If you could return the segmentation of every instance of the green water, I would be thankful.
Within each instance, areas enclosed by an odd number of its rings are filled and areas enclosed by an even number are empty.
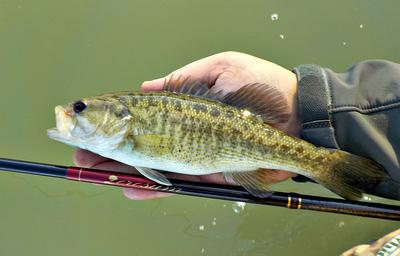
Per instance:
[[[86,96],[112,91],[137,89],[142,81],[159,77],[189,62],[221,51],[234,50],[252,54],[289,68],[306,63],[316,63],[341,71],[353,63],[370,58],[382,58],[400,62],[400,37],[398,31],[400,2],[396,1],[196,1],[104,1],[0,0],[0,156],[5,157],[71,165],[72,149],[47,138],[45,130],[54,125],[53,106]],[[236,213],[231,202],[192,198],[177,196],[159,200],[137,202],[124,199],[120,189],[10,173],[0,173],[0,255],[187,255],[336,255],[354,245],[371,241],[399,227],[397,222],[361,218],[331,214],[289,210],[265,206],[248,205]],[[286,183],[273,187],[277,190],[332,196],[318,185]],[[277,21],[270,20],[274,12],[280,16]]]

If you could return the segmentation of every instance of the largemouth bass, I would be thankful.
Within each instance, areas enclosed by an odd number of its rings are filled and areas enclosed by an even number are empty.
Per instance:
[[[363,193],[367,193],[378,183],[387,178],[387,174],[381,166],[371,160],[338,150],[331,150],[319,147],[275,129],[270,125],[287,121],[286,104],[284,97],[275,88],[262,84],[247,85],[236,91],[224,95],[201,83],[185,80],[166,83],[164,92],[132,92],[112,93],[99,96],[86,98],[55,108],[57,127],[48,131],[48,137],[78,147],[135,167],[143,175],[161,184],[171,185],[169,181],[159,170],[194,175],[200,175],[221,172],[229,179],[242,186],[255,196],[263,197],[268,195],[270,180],[264,169],[275,169],[284,170],[300,174],[310,178],[337,194],[348,199],[359,199]],[[263,101],[261,95],[270,95],[268,102]]]

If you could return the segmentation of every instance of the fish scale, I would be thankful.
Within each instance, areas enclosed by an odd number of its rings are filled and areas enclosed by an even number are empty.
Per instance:
[[[241,185],[254,195],[262,197],[268,192],[270,183],[274,182],[273,175],[263,169],[278,169],[305,175],[341,196],[351,199],[359,199],[363,192],[370,193],[372,187],[388,177],[383,168],[371,160],[338,150],[330,150],[318,147],[298,138],[290,136],[270,125],[288,121],[287,108],[285,98],[275,89],[267,85],[259,84],[246,85],[237,91],[226,94],[209,89],[206,84],[184,81],[166,83],[164,92],[140,93],[112,93],[94,97],[89,97],[56,109],[57,127],[49,131],[49,136],[62,142],[84,148],[101,155],[136,167],[144,176],[166,185],[170,183],[163,174],[152,169],[195,175],[223,172],[225,177]],[[74,105],[80,103],[79,111],[75,111]]]
[[[238,160],[251,162],[262,161],[270,163],[281,163],[279,156],[290,155],[292,159],[285,157],[285,166],[293,162],[297,165],[307,165],[307,159],[302,155],[290,154],[289,148],[296,148],[297,144],[304,142],[291,136],[282,141],[282,132],[272,128],[257,119],[243,115],[239,110],[229,109],[229,114],[214,116],[210,114],[217,111],[221,113],[227,113],[226,107],[216,102],[202,102],[192,96],[191,101],[181,99],[178,95],[147,94],[143,96],[139,95],[135,105],[128,106],[134,121],[137,114],[144,120],[157,119],[158,126],[154,126],[148,121],[142,123],[145,133],[167,135],[173,139],[184,134],[184,140],[174,140],[169,152],[165,153],[164,158],[179,159],[186,161],[190,158],[192,163],[198,163],[199,159],[206,160],[203,156],[209,152],[214,155],[234,160]],[[183,145],[181,153],[173,151],[174,144]],[[183,117],[187,120],[186,125],[182,125],[181,121]],[[182,108],[176,109],[177,101]],[[251,126],[250,130],[244,129]],[[310,144],[313,150],[316,148]],[[220,145],[213,148],[212,145]],[[250,149],[247,145],[253,145]],[[270,155],[270,159],[265,157]],[[267,150],[273,148],[275,150]]]

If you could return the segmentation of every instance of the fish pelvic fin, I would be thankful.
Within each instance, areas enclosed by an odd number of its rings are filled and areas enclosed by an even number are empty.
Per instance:
[[[345,152],[340,150],[337,150],[332,153],[333,160],[329,172],[323,172],[317,177],[310,177],[336,194],[346,199],[353,200],[360,200],[363,193],[373,194],[374,188],[381,182],[390,178],[382,166],[372,160]],[[325,174],[329,173],[329,175]]]
[[[206,83],[191,80],[190,77],[182,77],[174,78],[172,77],[164,82],[164,91],[174,93],[185,94],[208,99],[218,101],[227,105],[243,110],[269,124],[273,124],[284,123],[288,121],[290,117],[288,104],[284,95],[277,89],[273,86],[267,84],[259,83],[246,84],[236,91],[225,93],[221,90],[218,91]]]
[[[139,167],[135,166],[135,169],[141,174],[147,178],[156,182],[163,185],[170,186],[172,185],[170,181],[166,178],[166,176],[161,173],[160,172],[149,168],[143,167]]]
[[[223,173],[226,180],[230,182],[232,181],[237,184],[245,188],[248,192],[254,196],[261,198],[269,197],[271,195],[270,186],[271,184],[275,183],[276,178],[275,177],[276,171],[272,170],[264,169],[259,169],[254,171],[240,172],[225,172]]]

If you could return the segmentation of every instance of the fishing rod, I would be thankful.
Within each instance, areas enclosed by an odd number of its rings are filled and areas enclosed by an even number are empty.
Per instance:
[[[266,198],[258,198],[253,196],[244,189],[236,186],[199,183],[180,180],[171,180],[172,186],[161,185],[140,175],[127,174],[86,168],[74,167],[70,167],[0,158],[0,170],[65,179],[69,180],[107,185],[122,187],[143,189],[176,194],[243,202],[262,205],[269,205],[294,209],[299,209],[344,214],[392,220],[400,220],[400,206],[366,202],[362,202],[306,195],[294,193],[272,192],[270,196]]]

